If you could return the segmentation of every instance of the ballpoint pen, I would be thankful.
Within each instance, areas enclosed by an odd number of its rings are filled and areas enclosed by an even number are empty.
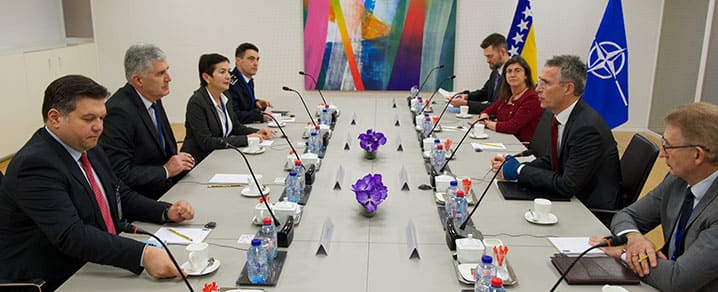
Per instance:
[[[502,147],[502,145],[501,144],[493,143],[478,143],[481,145],[492,147]]]
[[[207,188],[224,188],[237,187],[241,187],[245,185],[239,184],[211,184],[207,186],[209,187]]]
[[[188,236],[179,232],[174,229],[170,228],[167,229],[167,230],[172,233],[178,236],[191,242],[193,242],[192,238],[191,238]]]

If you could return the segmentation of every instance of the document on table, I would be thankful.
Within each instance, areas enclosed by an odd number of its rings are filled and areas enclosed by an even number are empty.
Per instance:
[[[441,87],[438,91],[438,93],[439,93],[447,99],[448,99],[460,92],[449,92],[442,88]]]
[[[229,174],[217,173],[209,180],[208,184],[249,184],[249,176],[246,174]]]
[[[472,142],[471,144],[474,150],[480,149],[481,150],[507,150],[506,146],[502,143],[495,143],[479,142],[481,143]]]
[[[154,233],[158,238],[167,244],[187,245],[191,243],[196,243],[203,242],[211,231],[211,229],[205,228],[183,228],[179,227],[175,228],[163,227]],[[152,241],[153,239],[148,240]]]
[[[550,242],[556,247],[559,252],[568,255],[578,255],[592,246],[589,243],[589,237],[549,237]],[[598,248],[588,251],[587,255],[606,255],[603,251]]]

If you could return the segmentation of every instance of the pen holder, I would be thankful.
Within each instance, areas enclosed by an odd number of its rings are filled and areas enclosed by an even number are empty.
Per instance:
[[[286,221],[284,225],[277,233],[278,246],[281,247],[285,248],[289,247],[293,239],[293,235],[294,219],[292,216],[288,216]]]

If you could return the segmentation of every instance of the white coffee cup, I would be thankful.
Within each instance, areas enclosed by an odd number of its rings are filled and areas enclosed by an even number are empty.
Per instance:
[[[628,292],[628,290],[620,286],[604,285],[602,288],[602,292]]]
[[[536,220],[539,221],[548,221],[550,217],[548,216],[551,212],[551,207],[552,203],[550,200],[539,198],[535,199],[534,198],[534,203],[533,212]]]
[[[189,244],[186,248],[188,255],[189,268],[190,268],[192,272],[198,272],[205,268],[208,264],[209,257],[208,248],[208,244],[204,242],[200,242],[198,243],[193,243]]]
[[[473,135],[476,137],[484,136],[485,134],[485,126],[486,125],[477,123],[477,124],[474,125],[473,131]]]
[[[420,115],[416,115],[415,118],[416,126],[420,128],[423,124],[424,119],[424,115],[422,114]]]
[[[469,115],[469,106],[461,106],[459,107],[460,111],[460,115],[462,116],[466,116]]]
[[[260,138],[258,137],[249,137],[247,138],[248,144],[248,150],[252,152],[255,152],[260,150],[260,145],[259,147],[260,142]]]
[[[259,194],[259,190],[257,189],[257,185],[254,181],[254,180],[250,175],[249,177],[249,189],[251,194]],[[259,184],[262,189],[264,189],[264,187],[261,182],[262,176],[263,175],[255,175]]]
[[[275,120],[281,124],[283,119],[282,116],[282,114],[278,113],[272,113],[271,115],[274,119]]]

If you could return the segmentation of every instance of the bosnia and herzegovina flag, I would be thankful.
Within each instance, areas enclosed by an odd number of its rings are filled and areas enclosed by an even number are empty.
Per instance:
[[[529,0],[519,0],[515,12],[511,27],[507,36],[508,54],[512,57],[516,55],[520,55],[527,61],[533,72],[532,76],[535,82],[538,75],[537,69],[536,45],[534,35],[533,14],[532,16],[531,4]]]
[[[628,119],[628,54],[621,0],[609,0],[608,4],[594,40],[591,45],[587,61],[587,78],[585,90],[583,97],[604,119],[611,129],[625,123]]]

